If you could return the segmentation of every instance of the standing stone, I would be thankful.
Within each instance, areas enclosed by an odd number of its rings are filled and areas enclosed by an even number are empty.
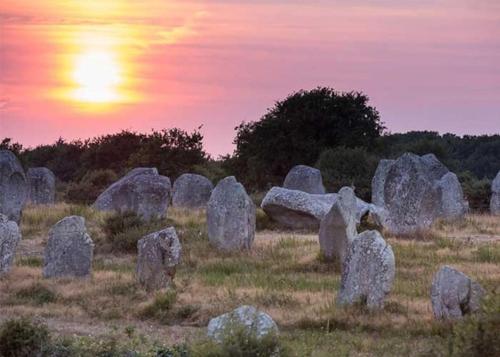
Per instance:
[[[493,215],[500,215],[500,171],[499,171],[495,179],[493,180],[491,189],[492,191],[492,195],[490,203],[490,210]]]
[[[395,259],[391,246],[386,243],[378,231],[365,231],[357,236],[350,245],[347,256],[344,262],[341,281],[341,285],[337,301],[339,305],[348,305],[356,303],[365,303],[369,309],[379,309],[383,308],[386,295],[391,291],[395,274]]]
[[[56,188],[56,178],[52,171],[44,167],[38,168],[32,168],[28,169],[27,174],[28,179],[30,188],[30,193],[29,197],[31,202],[35,204],[41,204],[45,205],[54,204],[55,200]]]
[[[437,319],[459,319],[469,313],[473,313],[479,310],[484,291],[480,285],[472,280],[464,274],[448,266],[443,266],[436,274],[433,280],[431,290],[431,298],[434,315]]]
[[[318,169],[303,165],[297,165],[292,168],[287,175],[284,181],[283,186],[285,188],[293,190],[297,190],[312,194],[325,194],[325,190],[322,179],[321,173]]]
[[[341,264],[344,262],[348,247],[357,235],[356,227],[357,201],[353,190],[348,187],[343,187],[339,192],[337,200],[327,215],[322,219],[320,227],[319,238],[320,248],[323,255],[328,259],[337,258]]]
[[[61,220],[53,226],[49,233],[49,237],[47,245],[45,249],[45,255],[43,271],[44,278],[72,277],[90,277],[93,255],[94,243],[87,233],[84,218],[79,216],[70,216]]]
[[[169,287],[175,275],[177,266],[180,262],[182,248],[174,227],[170,227],[161,231],[150,234],[138,241],[138,249],[137,268],[136,271],[139,282],[148,290],[155,290]]]
[[[436,183],[441,204],[439,214],[440,217],[450,220],[462,217],[469,211],[468,202],[464,198],[463,191],[457,176],[453,172],[448,172]]]
[[[5,150],[0,150],[0,213],[6,215],[8,219],[19,223],[21,218],[23,208],[27,200],[29,192],[29,188],[25,173],[18,159],[11,151]]]
[[[0,276],[1,276],[9,272],[12,266],[17,246],[21,238],[21,234],[17,224],[13,221],[9,221],[7,216],[0,214]]]
[[[382,159],[379,163],[374,176],[372,180],[372,203],[377,206],[384,206],[384,193],[385,183],[387,176],[389,170],[393,164],[394,164],[395,160],[388,160]]]
[[[228,251],[235,250],[250,249],[255,236],[256,212],[255,206],[242,185],[236,181],[235,177],[231,176],[225,178],[219,182],[213,191],[209,200],[207,210],[207,215],[208,235],[210,243],[219,249]]]
[[[175,180],[173,187],[172,203],[173,207],[198,208],[205,208],[207,204],[214,186],[211,181],[202,175],[193,174],[184,174]]]
[[[247,334],[260,339],[270,334],[278,335],[279,331],[278,327],[271,317],[267,314],[258,310],[252,306],[242,306],[232,311],[210,320],[207,330],[208,337],[219,343],[223,343],[225,338],[231,338],[233,334],[240,332],[239,329],[244,329]]]
[[[133,212],[141,217],[145,220],[149,220],[159,218],[165,218],[167,211],[169,202],[171,186],[170,179],[167,177],[159,175],[156,168],[136,168],[130,172],[124,177],[113,184],[100,195],[94,204],[94,208],[104,211],[129,212]]]

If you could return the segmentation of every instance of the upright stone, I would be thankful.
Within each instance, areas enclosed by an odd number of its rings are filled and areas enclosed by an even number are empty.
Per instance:
[[[250,249],[254,239],[256,220],[256,213],[255,206],[250,198],[247,194],[245,188],[232,176],[225,178],[219,182],[213,191],[209,200],[207,210],[207,216],[208,234],[210,243],[219,249],[231,251],[235,250]]]
[[[5,150],[0,150],[0,213],[6,215],[8,219],[19,223],[21,218],[23,208],[27,200],[29,192],[29,188],[26,176],[21,164],[15,155],[11,151]]]
[[[382,159],[379,163],[374,176],[372,180],[372,203],[377,206],[384,206],[384,193],[385,183],[387,176],[389,170],[393,164],[394,164],[395,160],[388,160]]]
[[[140,216],[145,220],[165,217],[167,212],[169,202],[171,186],[170,179],[167,177],[159,175],[156,168],[136,168],[121,179],[113,184],[100,195],[94,204],[94,208],[104,211],[129,212],[133,212]]]
[[[500,215],[500,171],[499,171],[495,179],[493,180],[491,189],[492,193],[490,204],[490,210],[493,215]]]
[[[5,274],[9,272],[12,266],[14,259],[17,246],[21,238],[21,234],[17,224],[13,221],[9,221],[7,216],[0,214],[0,277]]]
[[[150,234],[139,240],[137,245],[138,249],[137,267],[136,271],[138,280],[147,290],[155,290],[169,287],[175,275],[177,266],[180,262],[182,248],[174,227],[170,227],[161,231]]]
[[[213,189],[213,185],[211,181],[202,175],[193,174],[184,174],[175,180],[173,187],[172,203],[173,207],[198,208],[202,208],[206,207],[212,191]]]
[[[338,305],[348,305],[356,303],[365,303],[369,309],[379,309],[383,308],[386,295],[391,291],[395,274],[395,259],[391,246],[386,243],[378,231],[365,231],[357,236],[350,245],[347,256],[344,262],[341,280],[341,285],[337,300]]]
[[[30,189],[30,193],[29,197],[31,202],[35,204],[43,204],[45,205],[54,204],[55,200],[56,188],[56,178],[52,171],[44,167],[38,168],[31,168],[27,170],[27,175],[29,182]]]
[[[250,336],[262,339],[270,334],[275,335],[279,334],[279,330],[277,325],[269,315],[256,309],[254,306],[242,306],[232,311],[210,320],[207,330],[208,337],[219,343],[223,343],[226,338],[231,338],[236,334],[241,333],[241,329]]]
[[[325,194],[325,187],[324,189],[321,173],[318,169],[303,165],[297,165],[292,168],[287,175],[284,181],[283,186],[285,188],[293,190],[297,190],[312,194]]]
[[[465,314],[473,313],[479,310],[484,291],[480,285],[472,280],[467,276],[459,271],[448,266],[443,266],[436,274],[433,280],[431,290],[431,298],[434,315],[437,319],[461,319]]]
[[[469,211],[468,202],[464,199],[463,190],[457,177],[453,172],[448,172],[436,183],[441,204],[439,214],[440,217],[448,220],[462,217]]]
[[[322,254],[328,259],[338,259],[341,264],[344,262],[348,247],[357,235],[356,227],[357,201],[353,190],[348,187],[343,187],[339,192],[337,199],[329,212],[323,219],[320,224],[319,241]]]
[[[47,245],[45,249],[45,255],[43,271],[44,278],[72,277],[86,277],[90,276],[91,272],[94,245],[92,240],[87,233],[84,218],[79,216],[70,216],[61,220],[53,226],[49,233],[49,237]]]

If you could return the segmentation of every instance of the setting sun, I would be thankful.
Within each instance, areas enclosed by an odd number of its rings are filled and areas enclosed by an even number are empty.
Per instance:
[[[121,73],[119,65],[115,58],[110,53],[102,52],[89,52],[81,54],[77,57],[73,74],[73,79],[78,87],[74,93],[74,98],[80,101],[99,103],[107,103],[117,101],[119,97],[117,88],[121,82]]]

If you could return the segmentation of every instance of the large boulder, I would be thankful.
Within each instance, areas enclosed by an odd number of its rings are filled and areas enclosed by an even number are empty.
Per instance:
[[[28,169],[27,174],[28,179],[30,188],[30,192],[29,197],[30,201],[35,204],[54,204],[55,200],[56,188],[56,178],[52,171],[47,168],[43,167],[33,168]]]
[[[169,287],[175,275],[177,266],[180,262],[182,248],[174,227],[170,227],[161,231],[150,234],[139,240],[137,246],[138,250],[137,265],[136,271],[138,280],[147,290],[155,290]]]
[[[297,190],[312,194],[325,194],[325,187],[324,189],[321,173],[318,169],[311,167],[303,165],[297,165],[292,168],[287,175],[284,181],[283,186],[285,188],[293,190]]]
[[[0,214],[0,276],[1,276],[9,272],[12,266],[17,246],[21,238],[21,234],[17,224],[13,221],[9,221],[7,216]]]
[[[23,208],[28,198],[29,192],[29,186],[23,167],[15,155],[11,151],[5,150],[0,150],[0,213],[6,215],[8,219],[19,223],[21,218]]]
[[[357,235],[356,224],[357,206],[356,197],[353,190],[348,187],[343,187],[338,194],[338,198],[328,213],[322,220],[320,226],[319,237],[320,249],[325,258],[330,259],[337,259],[341,264],[344,262],[348,247]]]
[[[165,218],[167,211],[170,197],[171,185],[169,178],[158,174],[157,168],[136,168],[121,179],[113,184],[100,195],[94,204],[94,208],[104,211],[129,212],[133,212],[140,216],[145,220],[149,220],[157,218]]]
[[[454,219],[462,217],[468,211],[468,204],[464,199],[461,187],[456,176],[448,171],[445,166],[441,164],[432,153],[421,157],[410,153],[406,153],[396,160],[383,160],[379,165],[372,183],[372,200],[375,206],[372,210],[377,222],[389,231],[395,234],[409,234],[422,230],[428,229],[437,218]]]
[[[269,315],[256,309],[254,306],[242,306],[232,311],[210,320],[207,331],[208,337],[221,344],[226,338],[231,338],[233,334],[241,333],[240,329],[242,329],[250,336],[260,339],[270,334],[275,335],[279,334],[279,330],[277,325]]]
[[[219,249],[231,251],[246,249],[250,249],[254,239],[256,222],[256,212],[255,205],[247,194],[243,185],[236,181],[235,177],[231,176],[225,178],[220,181],[212,192],[207,208],[207,215],[208,235],[210,243]]]
[[[173,186],[172,203],[172,207],[199,208],[204,208],[207,204],[214,186],[211,181],[202,175],[192,174],[187,173],[182,175],[176,179]]]
[[[500,215],[500,171],[499,171],[495,179],[493,180],[491,189],[492,193],[490,204],[490,210],[492,214],[496,215]]]
[[[337,193],[325,194],[309,194],[305,192],[297,190],[291,190],[279,187],[273,187],[266,195],[261,204],[262,209],[274,220],[284,227],[294,229],[318,229],[321,221],[330,210],[337,199]],[[357,205],[356,220],[359,224],[361,217],[369,211],[371,206],[358,198],[356,199]]]
[[[461,319],[464,315],[478,311],[480,307],[481,300],[485,292],[480,285],[461,272],[449,266],[443,266],[436,274],[433,280],[431,290],[431,299],[434,316],[439,319]]]
[[[392,287],[395,275],[395,259],[391,246],[385,242],[379,232],[375,231],[365,231],[357,236],[351,243],[345,260],[343,265],[340,290],[336,300],[339,305],[349,305],[357,303],[365,303],[368,308],[373,310],[383,308],[386,295],[389,293]]]
[[[59,221],[51,228],[47,245],[45,249],[45,254],[43,272],[44,278],[73,277],[90,277],[92,264],[94,244],[87,232],[84,218],[79,216],[69,216]]]

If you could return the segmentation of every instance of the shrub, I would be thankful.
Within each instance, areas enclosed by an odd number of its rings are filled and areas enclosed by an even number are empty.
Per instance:
[[[157,293],[152,303],[148,305],[144,308],[140,314],[144,318],[151,318],[156,319],[163,323],[167,323],[171,311],[177,299],[177,295],[175,290],[167,290],[169,291]]]
[[[86,204],[92,204],[102,192],[110,185],[118,179],[116,173],[111,170],[107,169],[105,170],[99,170],[91,171],[84,176],[80,181],[71,183],[68,185],[65,197],[67,202]]]
[[[0,356],[9,357],[28,357],[41,355],[44,350],[50,346],[50,335],[46,326],[37,322],[33,322],[25,318],[8,320],[0,326]]]
[[[38,282],[30,286],[19,290],[15,293],[16,298],[26,301],[29,301],[36,305],[43,305],[49,303],[55,302],[57,298],[57,294],[47,287],[41,283]]]

